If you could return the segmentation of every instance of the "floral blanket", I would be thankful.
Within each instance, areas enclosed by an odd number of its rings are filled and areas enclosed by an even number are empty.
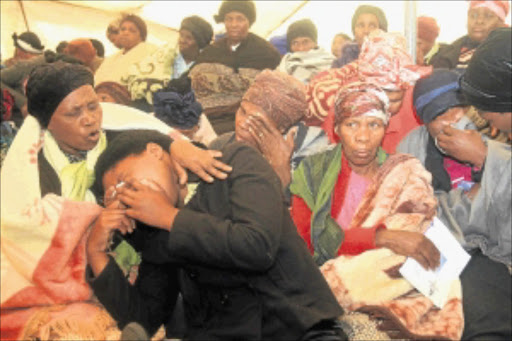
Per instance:
[[[408,281],[401,277],[398,269],[406,258],[385,248],[366,251],[358,256],[340,256],[323,264],[321,270],[340,304],[347,311],[363,311],[378,319],[393,323],[393,329],[400,332],[401,337],[412,339],[444,339],[459,340],[462,334],[464,323],[462,307],[462,294],[460,280],[455,280],[452,284],[449,300],[442,309],[437,308],[429,299],[415,290]],[[370,227],[384,221],[388,229],[424,232],[435,215],[437,204],[430,182],[431,176],[416,158],[403,154],[392,156],[380,169],[377,176],[368,189],[353,218],[352,226]]]

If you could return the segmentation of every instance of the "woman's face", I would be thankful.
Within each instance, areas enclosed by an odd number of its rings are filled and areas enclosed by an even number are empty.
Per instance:
[[[479,115],[488,121],[491,126],[503,132],[508,133],[512,133],[512,112],[501,113],[497,112],[492,112],[478,111]]]
[[[364,41],[364,37],[368,36],[370,32],[374,30],[379,28],[379,23],[378,18],[374,14],[368,13],[362,13],[357,19],[354,29],[354,37],[356,42],[361,46]]]
[[[297,37],[291,41],[290,48],[291,48],[291,52],[307,52],[315,48],[316,44],[311,38],[307,37]]]
[[[84,85],[67,95],[61,102],[53,114],[49,123],[48,128],[62,150],[73,155],[78,155],[80,151],[88,151],[94,148],[99,140],[102,121],[102,109],[99,103],[99,99],[91,85]]]
[[[125,21],[120,25],[119,41],[118,39],[119,44],[123,46],[125,50],[129,50],[137,45],[142,42],[140,31],[134,23],[130,21]]]
[[[251,116],[258,115],[266,115],[265,111],[259,106],[250,102],[243,100],[236,114],[235,123],[235,133],[237,141],[244,142],[256,148],[257,148],[257,143],[252,136],[250,131],[246,122]]]
[[[398,91],[385,90],[386,93],[389,100],[389,109],[388,109],[392,116],[398,113],[402,105],[405,93],[405,90],[396,90]]]
[[[344,118],[336,127],[336,132],[340,139],[345,157],[346,157],[351,167],[362,167],[370,165],[376,159],[378,148],[380,147],[385,134],[386,126],[382,119],[374,117],[359,116],[357,117]]]
[[[483,42],[487,37],[491,31],[503,25],[503,23],[499,17],[495,13],[490,10],[486,8],[475,8],[468,11],[468,18],[467,22],[468,34],[471,40],[475,42]]]
[[[447,110],[441,115],[437,116],[434,120],[427,124],[426,125],[428,131],[431,136],[435,139],[442,131],[448,125],[457,123],[465,114],[469,107],[454,107]]]
[[[248,19],[242,12],[233,11],[226,14],[224,18],[224,26],[225,24],[227,38],[233,43],[238,44],[247,37],[250,25]]]
[[[187,54],[199,51],[196,40],[195,39],[191,32],[185,29],[181,29],[179,33],[179,38],[178,43],[179,49],[181,54]]]
[[[137,155],[131,155],[120,161],[105,173],[102,180],[103,187],[105,191],[109,188],[117,185],[122,182],[125,182],[125,186],[130,186],[126,180],[132,179],[136,180],[151,187],[155,185],[164,191],[168,197],[170,202],[176,207],[182,207],[184,198],[186,197],[187,187],[179,185],[179,179],[176,173],[173,161],[170,159],[169,154],[158,145],[154,143],[148,143],[145,151]]]

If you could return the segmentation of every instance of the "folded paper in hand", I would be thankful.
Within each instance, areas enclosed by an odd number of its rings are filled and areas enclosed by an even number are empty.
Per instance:
[[[417,261],[409,257],[399,270],[403,277],[407,280],[420,292],[429,298],[437,307],[442,308],[445,304],[448,298],[449,292],[453,281],[458,278],[462,271],[470,260],[470,255],[466,252],[444,224],[436,216],[431,225],[425,233],[425,236],[430,239],[440,252],[440,266],[434,270],[427,270],[420,265]]]

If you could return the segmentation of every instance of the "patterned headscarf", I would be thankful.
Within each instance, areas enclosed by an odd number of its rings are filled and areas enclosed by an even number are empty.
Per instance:
[[[348,85],[340,89],[336,97],[335,106],[335,126],[339,124],[343,118],[363,116],[380,118],[387,125],[391,115],[389,111],[389,100],[385,92],[377,86],[369,83],[357,82]]]
[[[508,0],[494,1],[488,0],[483,1],[470,1],[469,10],[476,8],[486,8],[494,13],[504,22],[508,14],[510,7]]]
[[[416,65],[407,51],[406,40],[404,36],[398,33],[388,33],[381,30],[374,30],[365,39],[358,59],[360,80],[369,83],[375,84],[384,89],[394,91],[406,88],[412,85],[421,77],[431,72],[432,67],[420,67]]]
[[[307,106],[305,95],[305,86],[294,77],[278,71],[264,70],[255,79],[253,83],[244,95],[242,101],[248,101],[261,107],[267,115],[275,122],[278,129],[284,131],[288,130],[289,128],[302,119],[306,112]]]

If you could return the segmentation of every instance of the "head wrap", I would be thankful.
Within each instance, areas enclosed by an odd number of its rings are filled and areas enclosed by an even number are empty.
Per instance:
[[[121,84],[116,82],[112,82],[108,81],[109,82],[103,82],[97,85],[96,85],[95,89],[96,93],[104,92],[111,96],[115,101],[116,103],[128,106],[132,103],[130,94],[127,88]]]
[[[27,31],[18,36],[15,32],[12,36],[15,46],[20,49],[26,52],[34,54],[40,54],[43,52],[44,48],[39,38],[35,33]]]
[[[26,87],[27,103],[28,112],[37,119],[43,128],[47,127],[53,114],[59,105],[70,93],[83,86],[88,85],[94,86],[94,77],[90,70],[82,65],[66,63],[61,61],[58,61],[53,63],[40,65],[33,69],[29,76]]]
[[[180,30],[183,29],[188,30],[193,36],[200,50],[201,49],[208,45],[211,41],[213,36],[213,30],[211,25],[207,21],[202,18],[198,16],[194,15],[186,18],[182,20]]]
[[[432,43],[436,40],[439,34],[440,29],[435,19],[431,17],[421,16],[417,18],[417,33],[418,37]]]
[[[104,56],[105,51],[104,46],[102,42],[96,39],[91,38],[90,40],[96,51],[96,55],[99,57],[103,58]]]
[[[508,15],[510,7],[509,0],[496,1],[488,0],[482,1],[470,1],[469,10],[476,8],[486,8],[494,13],[503,21],[505,21],[507,15]]]
[[[360,79],[365,82],[375,84],[384,89],[395,91],[406,88],[408,85],[412,85],[422,76],[431,73],[432,67],[417,67],[407,51],[406,40],[404,36],[398,33],[387,33],[381,30],[374,30],[364,40],[358,60],[359,69],[358,70]]]
[[[79,60],[88,66],[92,62],[96,55],[96,51],[92,43],[89,39],[76,39],[71,41],[70,41],[64,50],[64,53],[69,55]]]
[[[340,89],[337,94],[335,102],[335,127],[345,118],[363,116],[380,118],[387,125],[391,115],[389,111],[389,100],[385,92],[377,86],[368,83],[358,82],[354,82]]]
[[[305,86],[295,78],[287,74],[277,71],[265,70],[256,76],[254,81],[243,97],[241,101],[248,101],[261,107],[267,116],[275,122],[278,129],[282,131],[286,131],[304,117],[307,107],[307,103],[305,97]]]
[[[142,19],[138,16],[133,14],[129,14],[129,15],[124,16],[120,22],[119,28],[124,22],[129,21],[131,22],[138,28],[142,41],[145,41],[147,37],[147,28],[146,24],[143,19]]]
[[[181,77],[170,81],[166,88],[156,91],[153,95],[153,101],[155,116],[156,117],[172,127],[180,129],[190,129],[197,125],[202,111],[202,107],[200,103],[196,101],[194,93],[191,88],[191,82],[189,77]]]
[[[290,52],[291,50],[291,44],[293,40],[299,37],[308,37],[312,39],[317,44],[317,29],[313,22],[309,19],[304,19],[295,22],[290,25],[287,30],[287,47]]]
[[[384,12],[379,7],[368,5],[360,5],[356,10],[354,13],[352,17],[352,32],[354,35],[355,31],[355,26],[358,19],[361,14],[367,13],[372,14],[376,16],[378,20],[380,29],[387,32],[388,25],[386,17]]]
[[[464,94],[470,104],[483,111],[496,112],[512,112],[512,33],[512,28],[498,28],[490,33],[487,39],[478,47],[470,61],[467,69],[461,79],[461,87]]]
[[[460,74],[454,71],[446,69],[435,69],[431,76],[419,80],[414,87],[413,98],[414,104],[418,115],[425,125],[430,123],[438,116],[442,114],[447,110],[453,107],[469,105],[460,90],[459,82]]]
[[[221,5],[218,14],[213,16],[216,23],[224,22],[225,15],[231,12],[236,11],[241,13],[245,15],[248,20],[250,25],[254,23],[256,19],[256,10],[254,2],[250,0],[224,0]]]

